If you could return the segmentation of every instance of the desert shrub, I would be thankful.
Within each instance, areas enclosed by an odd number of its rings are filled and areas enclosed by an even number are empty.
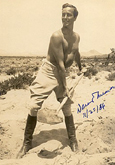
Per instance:
[[[98,72],[99,71],[95,68],[91,68],[90,71],[92,75],[96,75]]]
[[[111,72],[112,71],[111,66],[110,68],[109,66],[105,68],[105,71]]]
[[[13,62],[12,60],[12,64],[15,64],[14,60]]]
[[[16,70],[16,69],[12,67],[6,71],[6,74],[9,75],[15,75],[17,71]]]
[[[88,68],[84,75],[86,77],[91,78],[91,76],[95,76],[98,72],[98,69],[94,68],[95,67],[91,67],[89,68]]]
[[[25,72],[33,72],[31,73],[38,71],[39,69],[39,67],[37,66],[31,66],[33,65],[25,67],[24,71],[25,69]]]
[[[33,71],[38,71],[39,67],[37,66],[36,65],[33,69]]]
[[[115,79],[115,72],[111,73],[108,75],[109,76],[105,78],[110,81],[114,81]]]
[[[21,75],[20,73],[18,76],[15,76],[9,79],[10,80],[5,80],[5,81],[0,83],[0,95],[6,94],[7,92],[8,91],[12,89],[25,89],[25,87],[30,85],[35,78],[36,77],[34,77],[28,73],[25,73]]]
[[[108,60],[106,61],[105,62],[105,66],[108,66],[109,62]]]
[[[27,66],[24,70],[26,71],[30,71],[31,70],[31,66]]]
[[[86,67],[86,64],[84,63],[81,65],[84,67]]]
[[[107,65],[109,66],[104,65],[100,67],[100,71],[104,71],[113,72],[115,69],[115,65],[113,64],[111,65]]]

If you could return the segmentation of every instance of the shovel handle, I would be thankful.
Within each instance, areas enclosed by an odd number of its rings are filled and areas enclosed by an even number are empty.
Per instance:
[[[57,110],[58,113],[60,110],[64,105],[68,99],[68,96],[66,96],[61,103]],[[84,74],[83,72],[80,76],[80,77],[76,83],[74,85],[70,91],[72,93],[77,85],[78,85],[79,82],[82,78]]]
[[[57,112],[59,112],[68,99],[68,97],[66,96],[61,103],[57,110]]]

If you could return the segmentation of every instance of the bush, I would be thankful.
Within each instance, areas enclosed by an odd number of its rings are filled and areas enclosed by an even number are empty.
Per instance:
[[[7,75],[15,75],[17,71],[16,72],[15,68],[11,67],[13,68],[11,68],[6,71]]]
[[[105,78],[110,81],[114,81],[115,79],[115,72],[112,73],[108,75],[109,76]]]
[[[98,72],[99,71],[95,68],[93,67],[89,67],[91,68],[88,68],[84,75],[85,76],[89,78],[91,78],[92,74],[94,77]]]
[[[8,91],[12,89],[25,89],[25,87],[30,85],[35,78],[36,77],[34,77],[28,73],[25,73],[21,75],[20,73],[18,76],[13,77],[8,80],[4,80],[6,81],[0,83],[0,95],[6,94],[7,92]]]
[[[35,72],[39,70],[39,68],[40,67],[36,66],[34,67],[33,67],[32,71]]]

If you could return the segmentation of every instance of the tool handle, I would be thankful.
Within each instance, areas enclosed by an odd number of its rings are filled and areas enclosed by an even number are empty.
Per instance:
[[[59,112],[68,99],[68,97],[66,96],[61,103],[57,110],[57,112]]]
[[[64,105],[68,99],[68,96],[66,96],[61,103],[57,110],[58,113],[60,110]],[[84,74],[83,72],[80,76],[80,77],[76,83],[74,85],[70,91],[70,93],[72,93],[77,85],[78,85],[79,82],[82,78]]]

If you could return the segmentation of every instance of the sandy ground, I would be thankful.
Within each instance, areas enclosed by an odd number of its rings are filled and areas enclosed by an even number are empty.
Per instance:
[[[33,142],[33,149],[28,152],[22,159],[15,159],[16,155],[22,145],[25,125],[28,112],[29,90],[10,90],[7,94],[0,98],[0,165],[39,165],[37,164],[44,165],[115,165],[115,81],[107,81],[105,77],[107,76],[109,72],[104,72],[99,72],[99,73],[91,79],[84,77],[79,83],[75,90],[74,97],[73,96],[74,102],[72,106],[72,111],[74,118],[76,129],[76,134],[79,146],[78,153],[73,153],[68,145],[69,144],[65,127],[65,123],[63,122],[59,124],[53,125],[38,122],[34,133]],[[54,93],[53,92],[43,105],[44,108],[55,109],[60,105],[56,100]],[[49,158],[43,158],[39,157],[38,153],[44,149],[51,151],[52,155],[49,155]],[[88,104],[90,101],[91,103],[84,108],[79,114],[77,109],[82,105]],[[92,101],[92,93],[97,92],[98,90],[100,96],[97,100],[97,93],[94,94],[93,103]],[[63,116],[62,112],[59,113]]]

